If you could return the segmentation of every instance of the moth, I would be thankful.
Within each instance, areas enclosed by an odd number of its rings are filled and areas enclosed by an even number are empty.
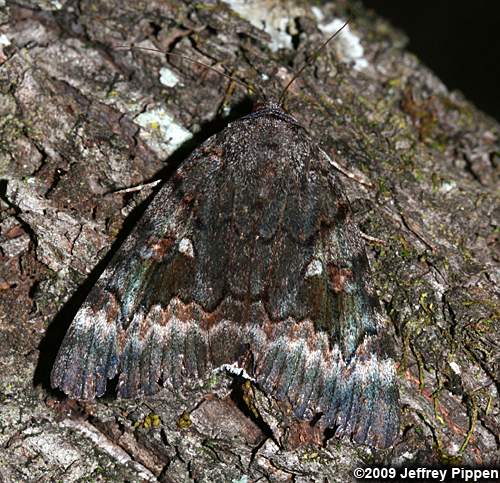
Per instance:
[[[335,429],[335,435],[348,435],[353,441],[380,447],[393,445],[399,429],[399,400],[394,361],[389,357],[390,343],[374,289],[364,245],[340,181],[327,157],[297,120],[270,101],[204,142],[163,185],[130,235],[120,247],[78,311],[62,343],[51,374],[51,383],[73,399],[90,400],[104,394],[108,380],[118,376],[117,393],[125,399],[155,394],[161,386],[175,387],[187,380],[203,378],[219,367],[233,363],[243,370],[268,394],[289,404],[296,417]]]

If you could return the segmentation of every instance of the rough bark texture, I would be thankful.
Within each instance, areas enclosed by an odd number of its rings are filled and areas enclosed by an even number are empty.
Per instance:
[[[376,462],[392,465],[499,465],[499,397],[498,206],[499,125],[447,88],[413,56],[404,50],[405,37],[355,3],[340,1],[311,10],[307,5],[262,0],[251,4],[165,1],[0,2],[0,481],[96,480],[139,481],[321,481],[351,481],[353,467]],[[400,441],[390,450],[376,452],[331,438],[321,444],[296,445],[298,439],[307,439],[307,427],[297,434],[286,434],[283,411],[251,384],[240,385],[224,374],[215,375],[209,397],[206,388],[168,394],[161,400],[121,401],[110,395],[90,405],[67,401],[48,387],[50,369],[63,336],[77,308],[119,244],[143,211],[150,189],[125,194],[118,190],[168,176],[191,150],[230,119],[249,111],[245,92],[225,78],[197,64],[155,52],[118,50],[113,47],[132,44],[183,54],[228,72],[275,97],[335,23],[352,15],[351,32],[337,40],[292,87],[286,106],[327,153],[351,160],[346,169],[371,183],[370,187],[346,177],[345,184],[361,230],[384,243],[369,242],[368,249],[377,289],[393,325],[398,354],[403,415]],[[256,27],[265,18],[266,32]]]

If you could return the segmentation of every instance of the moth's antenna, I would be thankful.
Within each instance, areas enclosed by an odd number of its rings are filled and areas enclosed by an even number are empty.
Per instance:
[[[118,46],[113,48],[116,50],[141,50],[159,53],[161,53],[167,56],[171,56],[186,60],[194,64],[199,65],[220,75],[236,83],[252,92],[256,92],[256,89],[255,89],[247,83],[237,78],[223,72],[219,70],[212,66],[206,64],[184,55],[170,52],[164,52],[158,49],[151,48],[147,47],[131,46]]]
[[[295,80],[301,75],[303,71],[315,61],[321,51],[325,48],[327,44],[340,34],[343,29],[348,25],[351,20],[352,19],[348,19],[345,23],[324,42],[312,55],[309,60],[305,62],[302,66],[294,75],[283,90],[279,98],[278,103],[282,107],[287,91]]]

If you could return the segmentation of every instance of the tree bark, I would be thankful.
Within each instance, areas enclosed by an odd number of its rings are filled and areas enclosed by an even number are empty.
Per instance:
[[[378,463],[393,466],[499,466],[499,370],[498,235],[500,214],[498,199],[499,126],[456,92],[451,92],[405,48],[406,37],[356,3],[343,0],[311,9],[302,3],[261,0],[252,2],[120,1],[0,2],[0,401],[0,481],[259,481],[352,481],[355,466]],[[197,145],[250,108],[248,93],[233,81],[197,63],[161,52],[180,54],[225,72],[276,99],[292,76],[342,20],[353,17],[349,29],[331,43],[290,88],[285,105],[324,150],[356,177],[343,180],[360,226],[368,236],[367,247],[378,292],[390,320],[398,356],[402,411],[401,440],[388,451],[373,451],[333,437],[321,444],[287,446],[282,413],[258,388],[240,384],[220,373],[208,394],[206,388],[165,394],[161,400],[121,401],[110,395],[92,403],[68,401],[50,389],[49,374],[58,348],[71,319],[110,258],[143,211],[153,191],[150,187],[130,192],[118,191],[157,179],[166,179]],[[120,49],[133,45],[162,51]]]

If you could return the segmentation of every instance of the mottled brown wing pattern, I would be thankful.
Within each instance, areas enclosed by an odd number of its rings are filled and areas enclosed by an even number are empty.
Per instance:
[[[299,419],[320,418],[320,423],[361,442],[384,447],[392,443],[398,432],[398,393],[393,361],[388,357],[383,320],[370,283],[370,273],[362,241],[353,220],[349,205],[324,153],[316,146],[296,121],[276,106],[268,106],[245,118],[238,120],[200,147],[162,188],[129,238],[125,241],[75,317],[60,350],[52,374],[52,383],[74,399],[91,399],[104,393],[107,380],[119,374],[118,394],[124,398],[156,393],[159,384],[174,385],[186,380],[204,377],[212,370],[224,364],[238,363],[267,391],[279,399],[288,401]]]

